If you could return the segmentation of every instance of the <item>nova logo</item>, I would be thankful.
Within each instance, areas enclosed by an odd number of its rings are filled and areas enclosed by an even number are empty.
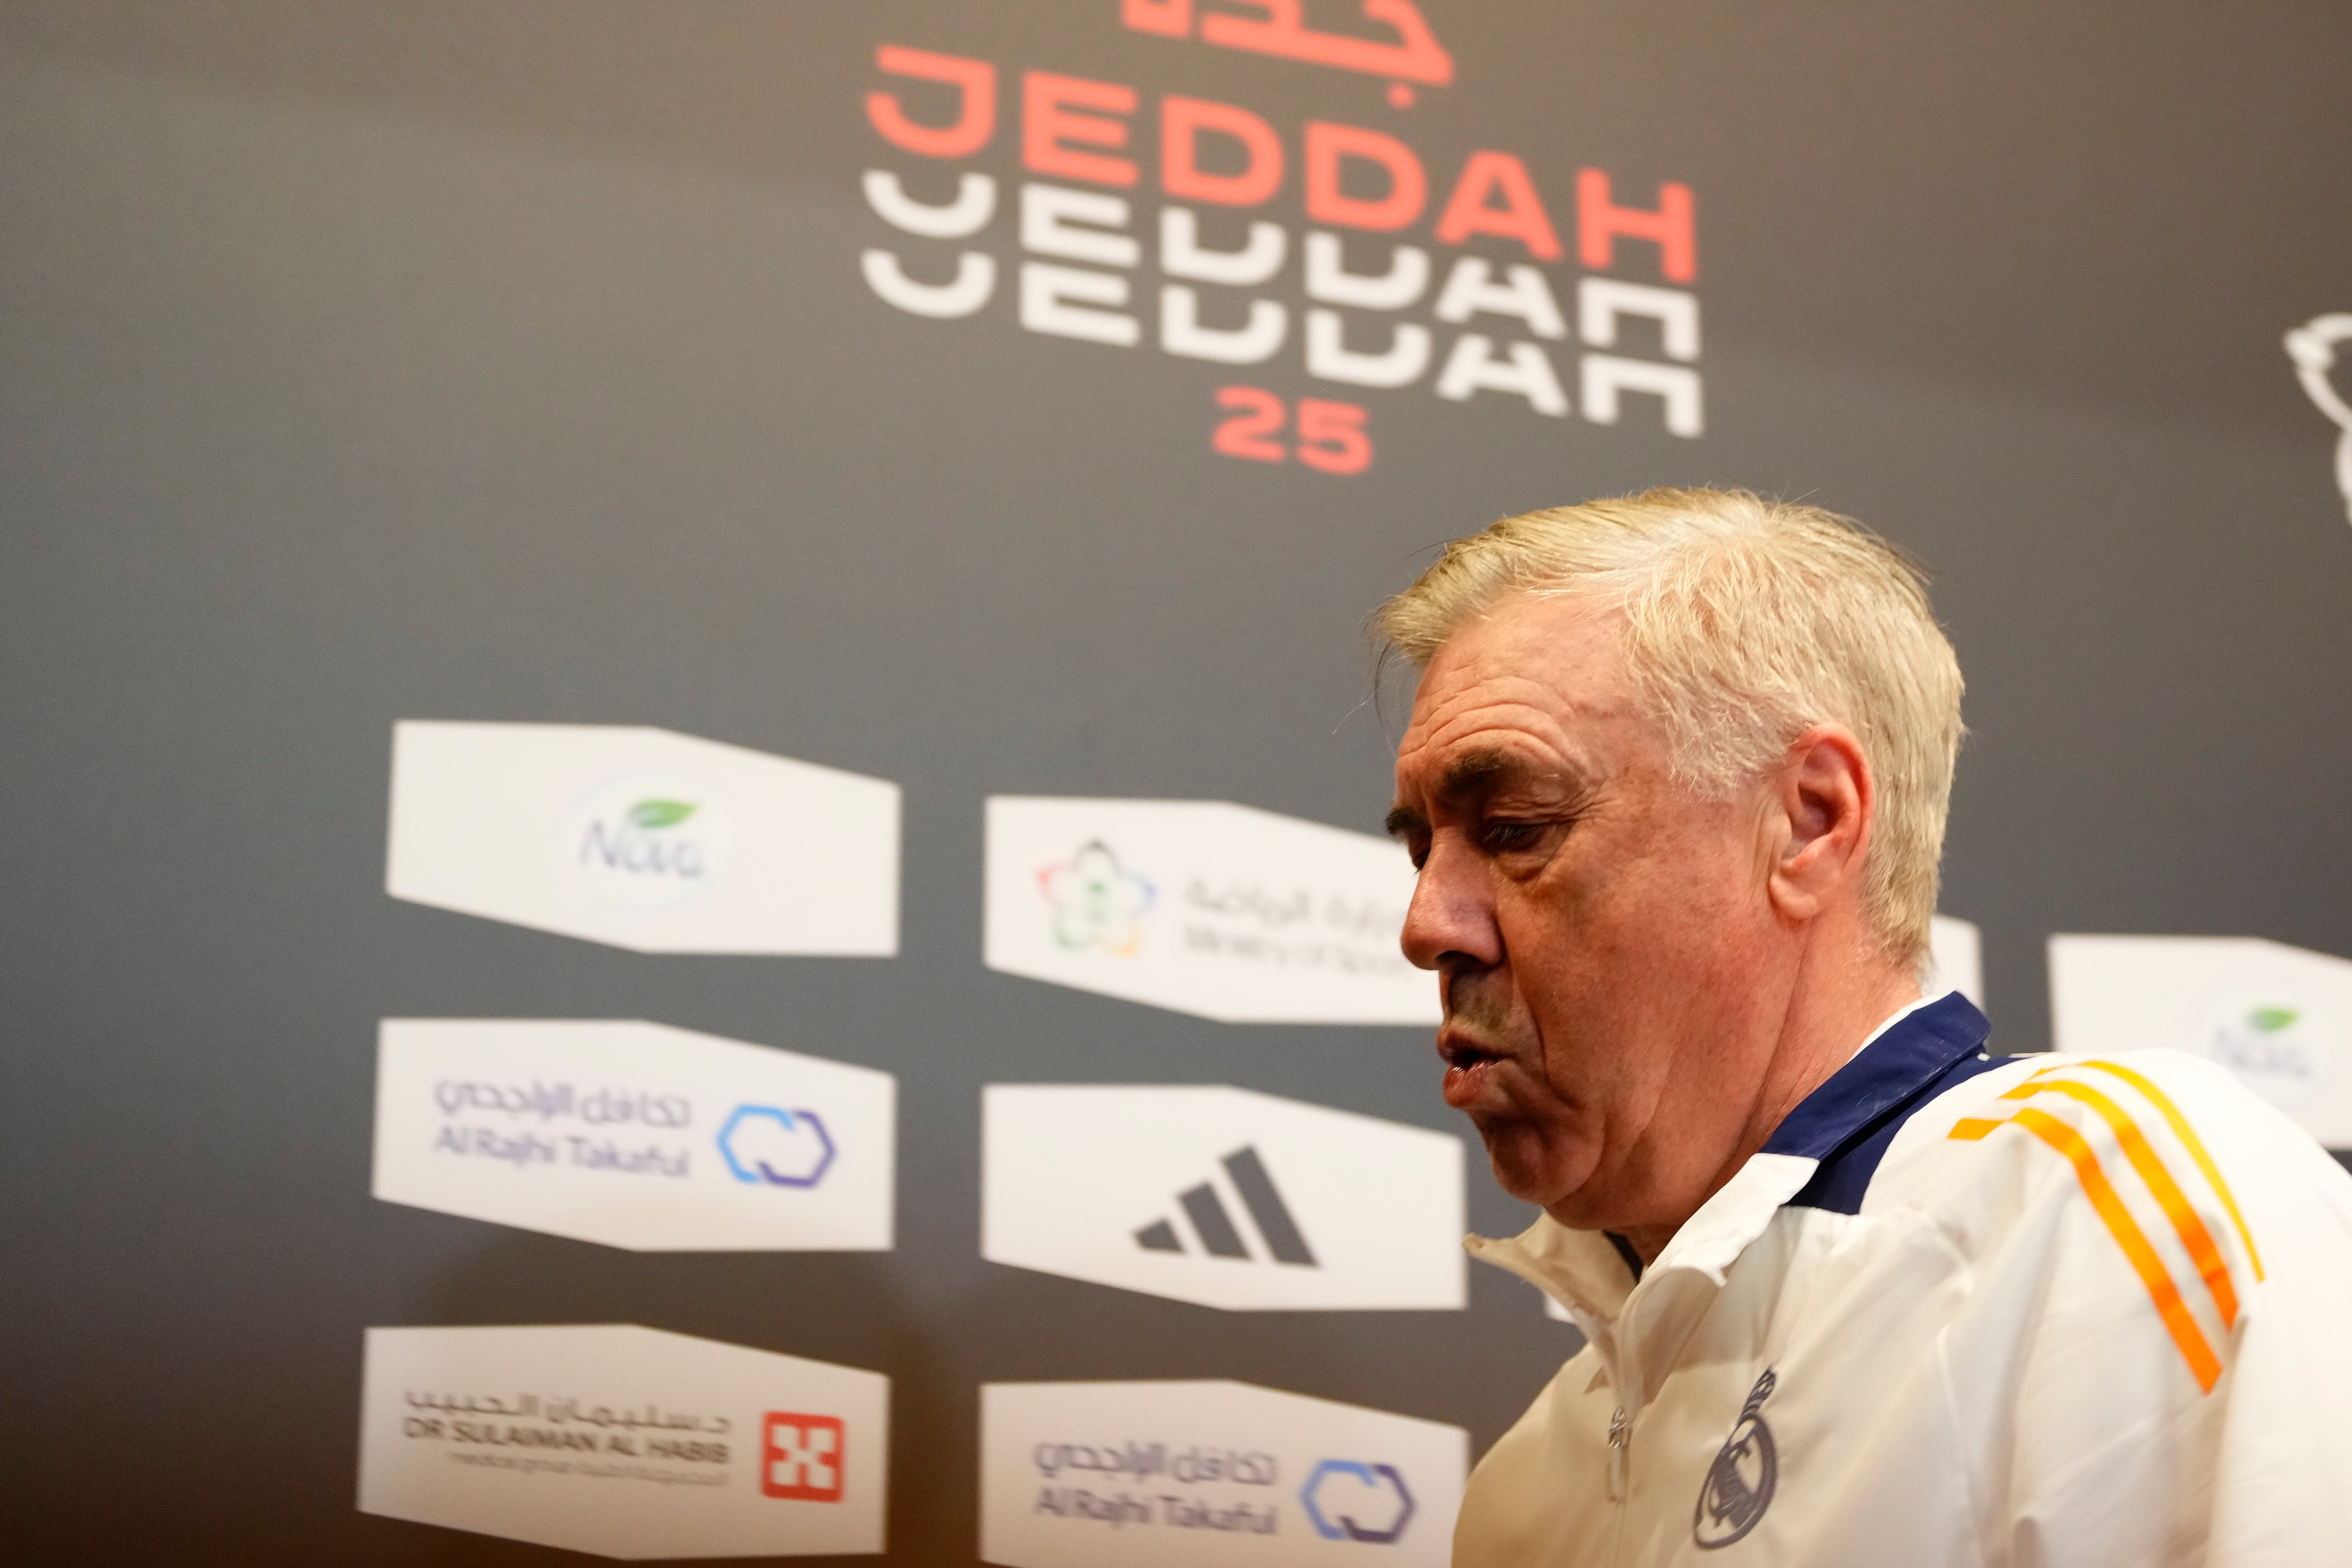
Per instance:
[[[897,948],[899,791],[895,784],[691,736],[648,728],[403,721],[394,726],[385,887],[397,899],[646,952],[893,954]]]
[[[572,876],[583,886],[606,900],[633,905],[668,904],[698,898],[710,888],[722,860],[723,817],[710,804],[709,792],[678,778],[614,780],[595,789],[573,809],[566,833],[566,852]]]
[[[1318,1266],[1311,1251],[1255,1147],[1244,1147],[1224,1157],[1222,1165],[1258,1233],[1264,1252],[1276,1263],[1310,1268]],[[1211,1257],[1248,1260],[1252,1256],[1213,1182],[1203,1182],[1177,1194],[1177,1201],[1196,1237],[1200,1249]],[[1161,1218],[1134,1232],[1138,1246],[1154,1252],[1181,1253],[1188,1250],[1170,1220]]]
[[[1098,840],[1085,844],[1068,861],[1045,866],[1036,874],[1039,889],[1052,907],[1050,926],[1056,943],[1068,950],[1096,949],[1121,956],[1132,956],[1140,947],[1143,936],[1141,920],[1154,903],[1158,892],[1150,879],[1123,868],[1114,851]]]
[[[835,1160],[835,1148],[820,1118],[814,1111],[743,1104],[731,1113],[718,1134],[717,1144],[730,1173],[737,1182],[805,1189],[816,1186]]]
[[[991,1261],[1226,1310],[1459,1309],[1464,1303],[1463,1141],[1456,1137],[1228,1087],[992,1085],[983,1089],[982,1256]]]
[[[828,1415],[770,1412],[763,1417],[761,1480],[761,1495],[773,1499],[837,1503],[842,1498],[845,1434],[843,1420]]]
[[[2298,1009],[2260,1005],[2244,1010],[2242,1016],[2225,1021],[2215,1030],[2213,1055],[2242,1076],[2281,1077],[2309,1082],[2318,1077],[2312,1053],[2294,1027],[2302,1015]]]
[[[2333,1150],[2352,1149],[2352,961],[2252,938],[2090,935],[2053,935],[2049,947],[2055,1048],[2065,1055],[2097,1056],[2157,1047],[2184,1050],[2218,1065]]]
[[[1327,1458],[1316,1465],[1299,1491],[1300,1502],[1316,1531],[1325,1539],[1381,1544],[1397,1542],[1415,1512],[1415,1503],[1400,1471],[1391,1465]]]

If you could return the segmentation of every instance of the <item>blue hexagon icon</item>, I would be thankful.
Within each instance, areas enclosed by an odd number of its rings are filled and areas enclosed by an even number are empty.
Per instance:
[[[1416,1508],[1401,1473],[1391,1465],[1325,1458],[1317,1465],[1302,1487],[1298,1498],[1315,1530],[1323,1539],[1391,1544],[1402,1536]],[[1360,1513],[1387,1519],[1385,1525],[1360,1521]]]
[[[741,1183],[806,1189],[817,1185],[835,1159],[835,1148],[820,1118],[814,1111],[743,1104],[733,1110],[717,1136],[717,1144],[733,1177]]]

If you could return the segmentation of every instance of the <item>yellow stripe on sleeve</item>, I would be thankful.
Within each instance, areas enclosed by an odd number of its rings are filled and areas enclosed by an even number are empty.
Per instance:
[[[2260,1256],[2231,1191],[2197,1133],[2169,1098],[2145,1076],[2118,1063],[2094,1058],[2074,1065],[2105,1071],[2129,1085],[2158,1110],[2224,1205],[2246,1249],[2258,1281],[2265,1278]]]
[[[2126,1156],[2161,1207],[2207,1284],[2225,1326],[2234,1326],[2239,1306],[2228,1269],[2205,1226],[2134,1121],[2110,1097],[2087,1085],[2063,1079],[2032,1080],[2009,1091],[2000,1098],[2020,1100],[2043,1093],[2057,1093],[2074,1100],[2096,1111],[2115,1133]]]
[[[2203,1392],[2210,1394],[2221,1373],[2220,1363],[2189,1313],[2168,1271],[2100,1167],[2095,1152],[2073,1128],[2032,1106],[2021,1107],[2008,1121],[1972,1118],[1958,1121],[1948,1137],[1958,1140],[1980,1140],[2000,1126],[2012,1123],[2030,1131],[2068,1159],[2084,1194],[2147,1289],[2159,1316]]]

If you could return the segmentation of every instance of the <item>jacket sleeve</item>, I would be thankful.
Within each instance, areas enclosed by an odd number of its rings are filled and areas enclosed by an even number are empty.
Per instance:
[[[2211,1064],[2173,1052],[2054,1062],[1951,1129],[1951,1141],[1979,1145],[1973,1182],[1990,1195],[1975,1238],[1978,1271],[1969,1307],[1945,1337],[1943,1377],[1990,1563],[2018,1567],[2167,1564],[2252,1568],[2341,1561],[2347,1549],[2339,1500],[2352,1482],[2352,1446],[2338,1413],[2352,1408],[2352,1347],[2329,1324],[2352,1300],[2352,1181],[2309,1137]]]

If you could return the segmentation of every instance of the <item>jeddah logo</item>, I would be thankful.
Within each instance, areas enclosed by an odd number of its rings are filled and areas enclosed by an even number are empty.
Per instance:
[[[804,1189],[817,1186],[835,1160],[836,1150],[820,1118],[813,1111],[748,1104],[736,1107],[717,1135],[717,1145],[734,1180],[750,1184]]]
[[[718,816],[707,792],[681,780],[636,777],[614,780],[589,793],[571,815],[566,849],[572,875],[605,900],[639,905],[673,903],[694,899],[709,889],[718,868]]]
[[[1036,873],[1040,890],[1053,907],[1052,931],[1059,945],[1075,950],[1093,948],[1121,956],[1131,956],[1139,949],[1143,937],[1142,920],[1156,900],[1156,888],[1150,879],[1125,868],[1108,847],[1097,840],[1087,843],[1066,862],[1050,865]]]
[[[1321,1460],[1309,1474],[1297,1495],[1312,1526],[1323,1539],[1377,1544],[1393,1543],[1402,1536],[1416,1507],[1402,1474],[1391,1465],[1328,1458]]]
[[[1224,1157],[1223,1166],[1259,1236],[1265,1252],[1277,1264],[1307,1268],[1318,1267],[1315,1257],[1254,1146],[1246,1146]],[[1253,1258],[1234,1219],[1212,1182],[1204,1182],[1175,1195],[1202,1250],[1212,1258],[1249,1260]],[[1147,1251],[1184,1255],[1189,1250],[1169,1218],[1160,1218],[1133,1232],[1137,1246]]]
[[[1748,1393],[1738,1421],[1708,1469],[1694,1517],[1694,1541],[1702,1550],[1727,1547],[1748,1535],[1768,1510],[1777,1487],[1777,1444],[1760,1412],[1777,1384],[1775,1373],[1767,1369]]]
[[[2347,507],[2347,518],[2352,518],[2352,406],[2336,389],[2330,377],[2336,360],[2336,345],[2352,340],[2352,313],[2332,313],[2320,316],[2285,334],[2285,350],[2295,364],[2298,380],[2311,402],[2340,427],[2336,461],[2336,478]]]

